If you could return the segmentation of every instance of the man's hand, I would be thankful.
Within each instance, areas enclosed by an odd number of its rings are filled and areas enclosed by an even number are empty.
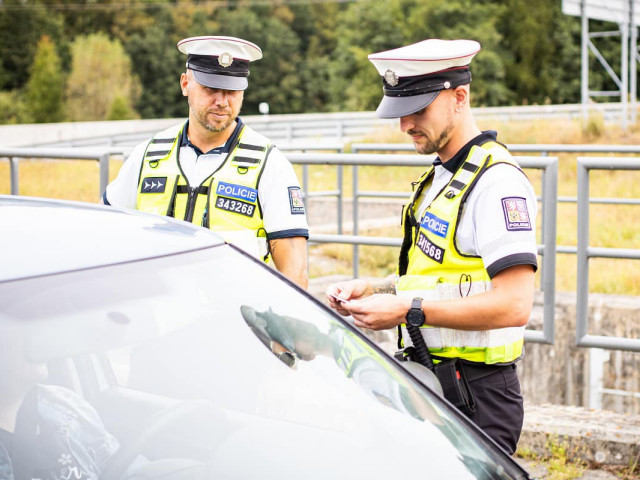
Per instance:
[[[407,313],[411,306],[411,299],[390,294],[374,294],[358,300],[354,300],[344,304],[342,308],[352,315],[356,326],[376,330],[391,329],[404,322]]]
[[[347,281],[334,283],[329,285],[326,291],[326,294],[329,306],[344,316],[351,314],[348,310],[344,308],[344,304],[352,300],[361,298],[371,294],[369,290],[369,285],[367,281],[358,279]]]

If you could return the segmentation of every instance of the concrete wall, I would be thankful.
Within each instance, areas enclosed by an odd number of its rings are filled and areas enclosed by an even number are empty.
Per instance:
[[[590,407],[622,413],[640,414],[640,398],[633,397],[633,393],[640,395],[640,353],[575,347],[576,295],[572,293],[556,293],[555,345],[546,345],[527,343],[525,357],[521,364],[521,378],[525,400],[533,404],[547,403]],[[589,294],[589,334],[632,338],[640,338],[640,299],[636,297]],[[538,297],[534,310],[534,314],[529,326],[537,329],[541,323],[541,303]],[[602,393],[601,388],[620,391],[624,394]],[[600,368],[602,368],[602,384],[598,381]]]

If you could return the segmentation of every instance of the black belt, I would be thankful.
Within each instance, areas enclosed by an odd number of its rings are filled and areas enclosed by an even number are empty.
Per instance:
[[[515,363],[504,365],[493,365],[474,363],[463,361],[462,364],[463,364],[464,372],[469,382],[488,376],[495,373],[509,369],[515,369],[516,367]]]

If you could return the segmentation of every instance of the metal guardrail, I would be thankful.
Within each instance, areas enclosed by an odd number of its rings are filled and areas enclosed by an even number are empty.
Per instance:
[[[640,352],[640,339],[634,339],[596,335],[589,335],[588,296],[589,266],[588,262],[590,258],[616,258],[640,260],[640,249],[628,249],[593,247],[589,247],[589,171],[594,170],[633,170],[640,171],[640,158],[584,157],[579,157],[577,161],[578,187],[578,227],[577,250],[577,299],[576,322],[576,345],[583,347],[592,347]]]
[[[11,195],[19,195],[19,177],[18,166],[20,159],[29,158],[58,159],[68,159],[97,161],[99,164],[99,194],[101,195],[105,190],[109,180],[109,168],[110,152],[105,149],[51,148],[0,148],[0,159],[6,158],[10,161]]]
[[[99,196],[103,194],[109,182],[109,163],[112,156],[121,156],[126,157],[130,152],[130,148],[112,147],[79,148],[75,147],[30,147],[0,148],[0,160],[7,158],[10,163],[10,194],[19,196],[19,163],[21,159],[31,158],[87,160],[98,161],[99,165]],[[318,150],[331,152],[342,151],[344,145],[340,143],[330,143],[308,146],[303,146],[299,144],[285,144],[279,147],[282,151],[309,151]],[[333,195],[337,196],[342,204],[342,190],[324,193],[314,192],[313,196]],[[308,173],[305,167],[303,174],[304,183],[303,190],[308,193]]]
[[[292,164],[313,165],[333,165],[340,166],[349,165],[353,167],[353,205],[354,235],[333,235],[311,234],[309,241],[316,243],[333,243],[352,244],[354,248],[353,266],[354,270],[354,278],[358,276],[358,264],[359,260],[358,249],[359,245],[370,245],[399,247],[402,239],[359,236],[358,231],[358,219],[357,198],[364,194],[358,190],[358,167],[373,165],[391,167],[427,167],[431,165],[434,157],[421,155],[366,154],[324,154],[295,153],[287,155]],[[544,298],[543,331],[526,330],[524,339],[537,343],[546,343],[550,344],[554,343],[555,293],[556,224],[557,186],[557,157],[516,157],[522,168],[535,168],[543,170],[543,243],[538,246],[538,253],[543,257],[542,272],[554,272],[542,276],[542,289]],[[375,192],[376,196],[390,196],[382,192]],[[374,192],[367,192],[366,195],[371,196]]]
[[[309,179],[308,164],[302,166],[302,187],[303,199],[306,203],[307,198],[320,197],[335,196],[337,200],[337,234],[343,234],[343,166],[338,164],[336,175],[336,190],[310,192]],[[343,144],[321,144],[305,147],[299,145],[291,144],[277,145],[281,151],[292,152],[288,154],[289,158],[293,152],[298,152],[305,153],[311,151],[318,151],[318,150],[330,152],[342,153],[344,148]]]
[[[77,147],[99,146],[103,147],[120,146],[132,146],[145,139],[164,128],[183,120],[179,118],[109,122],[81,122],[54,124],[22,125],[10,125],[0,126],[0,145],[22,146]],[[365,112],[310,113],[304,114],[249,115],[241,117],[247,124],[276,142],[292,142],[297,140],[306,142],[323,141],[330,139],[337,141],[356,140],[375,133],[376,129],[397,126],[397,119],[379,119],[373,111]],[[472,111],[475,119],[490,119],[507,122],[536,119],[561,119],[570,120],[583,118],[583,108],[581,104],[567,104],[563,105],[539,105],[496,107],[473,107]],[[592,104],[588,106],[590,112],[600,113],[605,120],[618,122],[624,113],[619,102]],[[112,133],[96,136],[96,131],[117,132],[115,125],[122,129],[122,133]]]
[[[508,144],[507,147],[511,153],[538,153],[543,156],[547,156],[550,153],[617,153],[640,154],[640,145],[583,145],[577,144],[573,145],[557,144]],[[415,152],[415,147],[411,144],[387,143],[355,143],[351,145],[352,152],[370,152],[374,151],[379,152]],[[590,198],[590,204],[617,204],[640,205],[640,199]],[[557,197],[558,203],[577,203],[577,197]],[[576,247],[559,246],[558,253],[576,253]]]

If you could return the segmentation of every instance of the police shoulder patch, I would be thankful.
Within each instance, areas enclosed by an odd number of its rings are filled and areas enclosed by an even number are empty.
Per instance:
[[[300,187],[288,187],[289,196],[290,204],[290,210],[292,214],[305,214],[305,209],[303,201],[302,193]]]
[[[507,197],[501,199],[507,231],[528,231],[532,230],[530,218],[525,198],[521,197]]]
[[[141,184],[140,193],[164,193],[166,187],[167,177],[147,177],[142,180]]]

